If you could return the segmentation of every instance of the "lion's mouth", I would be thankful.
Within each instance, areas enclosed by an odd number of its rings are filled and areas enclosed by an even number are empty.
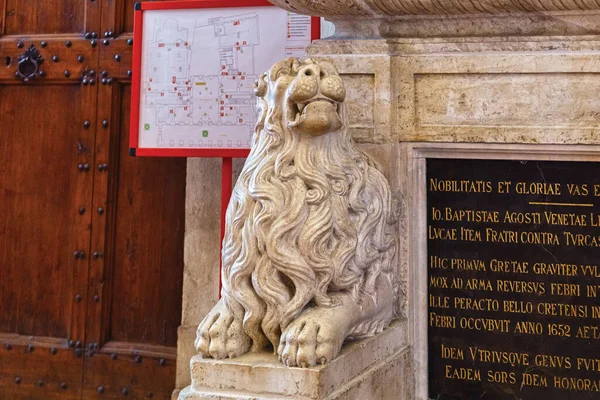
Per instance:
[[[328,114],[334,113],[338,115],[340,111],[340,104],[326,97],[318,97],[306,102],[298,103],[293,104],[291,108],[293,119],[291,119],[287,126],[294,127],[299,126],[306,122],[308,116],[308,112],[327,115]]]

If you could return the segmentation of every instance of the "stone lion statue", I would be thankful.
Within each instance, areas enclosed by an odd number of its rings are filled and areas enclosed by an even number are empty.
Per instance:
[[[309,59],[304,62],[291,58],[277,63],[257,80],[255,91],[258,98],[259,114],[251,151],[235,187],[228,208],[222,254],[222,298],[200,324],[197,332],[196,349],[204,357],[231,358],[272,345],[281,362],[290,367],[306,367],[327,363],[337,356],[346,338],[358,338],[381,332],[390,322],[394,313],[395,289],[392,283],[391,265],[396,246],[393,236],[389,235],[391,200],[389,185],[373,161],[355,146],[347,131],[344,84],[332,64]]]

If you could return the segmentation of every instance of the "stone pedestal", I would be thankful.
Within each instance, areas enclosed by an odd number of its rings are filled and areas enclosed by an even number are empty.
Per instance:
[[[412,355],[410,349],[402,345],[406,337],[406,324],[396,322],[382,333],[374,337],[350,343],[344,348],[341,355],[328,365],[311,368],[289,368],[281,364],[273,353],[248,354],[232,360],[221,360],[203,359],[198,356],[193,357],[191,361],[192,385],[180,392],[179,400],[214,399],[243,399],[350,400],[377,400],[384,399],[395,400],[409,398],[406,394],[412,392],[411,381],[412,370],[411,363]]]

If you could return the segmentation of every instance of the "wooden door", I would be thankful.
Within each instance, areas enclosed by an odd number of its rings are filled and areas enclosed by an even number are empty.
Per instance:
[[[43,1],[34,6],[20,0],[0,0],[0,45],[2,65],[0,69],[0,378],[0,399],[81,399],[88,271],[92,216],[92,203],[96,100],[96,87],[81,85],[82,75],[94,66],[97,51],[82,36],[83,31],[98,31],[100,20],[99,4],[87,1]],[[33,45],[44,59],[35,77],[27,83],[16,77],[20,56]]]
[[[133,0],[48,0],[32,3],[20,0],[0,0],[0,187],[0,399],[170,398],[175,382],[176,335],[181,313],[185,179],[185,159],[141,159],[128,156],[127,142],[129,110]],[[36,64],[18,63],[25,55],[38,62],[35,76],[28,76]],[[37,51],[44,61],[31,56]]]

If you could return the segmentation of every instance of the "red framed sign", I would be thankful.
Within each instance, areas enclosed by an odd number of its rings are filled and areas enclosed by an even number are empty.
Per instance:
[[[136,4],[134,19],[134,36],[130,140],[130,154],[140,156],[225,157],[247,157],[256,118],[256,102],[253,92],[254,80],[275,62],[290,56],[302,57],[311,41],[320,37],[320,19],[291,13],[273,6],[265,0],[194,0],[188,1],[143,2]]]

